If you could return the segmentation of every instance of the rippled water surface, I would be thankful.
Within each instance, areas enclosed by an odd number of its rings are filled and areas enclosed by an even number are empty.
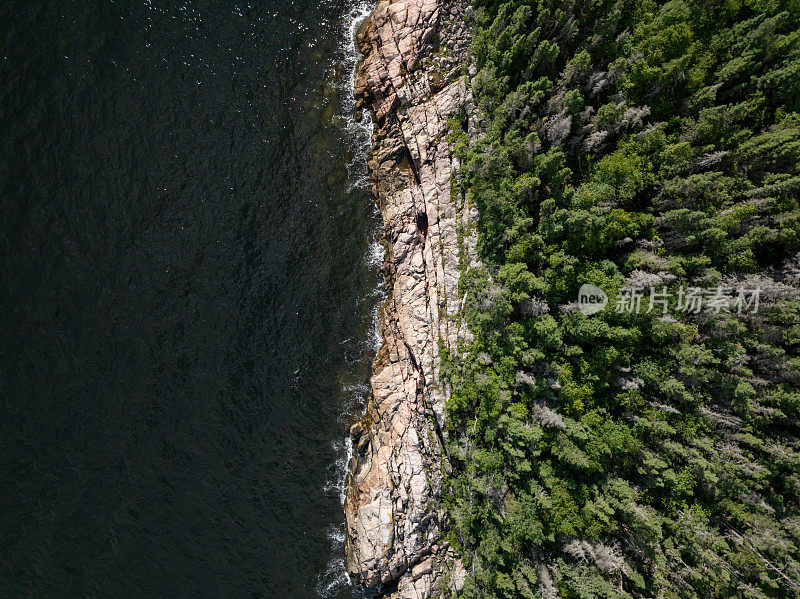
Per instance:
[[[367,7],[343,0],[238,2],[225,1],[11,0],[0,7],[0,596],[350,597],[342,566],[341,492],[347,426],[363,402],[375,340],[373,316],[377,300],[378,219],[364,184],[363,146],[369,129],[347,120],[354,53],[349,32]]]

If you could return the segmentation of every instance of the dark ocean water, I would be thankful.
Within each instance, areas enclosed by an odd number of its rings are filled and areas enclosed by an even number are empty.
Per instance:
[[[348,83],[353,57],[347,35],[354,14],[365,10],[345,0],[299,1],[7,0],[0,5],[0,596],[73,597],[346,597],[353,593],[343,578],[340,490],[347,426],[363,400],[374,344],[377,215],[363,183],[362,130],[344,118],[350,101]]]

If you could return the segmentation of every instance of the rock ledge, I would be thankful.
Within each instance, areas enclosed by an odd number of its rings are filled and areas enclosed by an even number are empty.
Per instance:
[[[467,21],[471,10],[466,0],[381,0],[358,34],[363,58],[356,77],[357,107],[372,110],[375,126],[369,160],[372,189],[382,212],[385,233],[388,298],[378,313],[384,340],[373,368],[370,399],[364,419],[351,428],[354,450],[345,508],[347,528],[347,568],[358,584],[397,599],[424,599],[461,586],[466,572],[442,535],[447,518],[440,504],[443,470],[449,467],[443,442],[444,408],[449,389],[440,379],[440,346],[455,354],[471,339],[461,320],[462,299],[458,291],[459,274],[474,263],[477,213],[464,196],[451,189],[451,179],[457,178],[458,167],[446,140],[448,118],[456,116],[472,130],[471,99],[463,67],[470,41]]]

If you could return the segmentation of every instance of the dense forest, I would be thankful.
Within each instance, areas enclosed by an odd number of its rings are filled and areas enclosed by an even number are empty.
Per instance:
[[[750,597],[800,597],[800,209],[800,7],[795,0],[474,0],[473,89],[480,132],[471,140],[461,118],[450,122],[450,141],[463,164],[454,190],[478,206],[479,268],[462,267],[463,314],[475,336],[464,357],[444,360],[452,392],[447,408],[449,540],[462,556],[469,575],[460,597]],[[591,283],[609,296],[604,310],[588,315],[578,302],[580,287]]]

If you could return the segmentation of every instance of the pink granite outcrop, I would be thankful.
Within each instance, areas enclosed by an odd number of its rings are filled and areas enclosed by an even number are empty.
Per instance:
[[[440,504],[443,473],[448,467],[443,434],[447,384],[440,379],[440,346],[457,353],[471,339],[460,318],[462,301],[458,289],[460,272],[474,262],[476,210],[450,186],[459,169],[446,139],[449,118],[455,116],[467,123],[471,99],[463,66],[470,40],[463,16],[470,10],[463,0],[381,0],[359,33],[359,43],[364,56],[356,77],[357,106],[372,110],[375,126],[369,164],[372,188],[383,215],[387,251],[384,265],[389,295],[379,314],[383,342],[374,366],[369,404],[364,420],[352,428],[354,455],[345,508],[347,525],[347,568],[361,586],[391,590],[390,597],[423,599],[461,585],[464,569],[442,536],[447,518]],[[427,216],[427,229],[419,230],[417,217],[422,212]]]

